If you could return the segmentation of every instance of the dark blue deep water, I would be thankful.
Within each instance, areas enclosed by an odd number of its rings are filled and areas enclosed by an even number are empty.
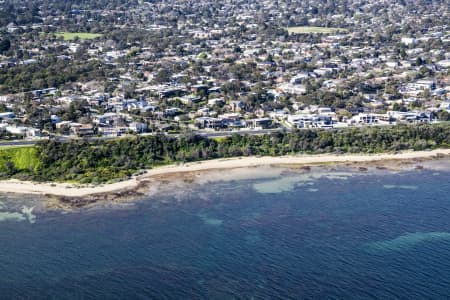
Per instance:
[[[194,184],[184,191],[165,192],[123,207],[84,210],[74,213],[22,211],[22,205],[31,206],[34,201],[2,198],[0,208],[0,299],[276,299],[450,299],[450,171],[417,170],[398,173],[333,173],[317,176],[289,173],[280,178]]]

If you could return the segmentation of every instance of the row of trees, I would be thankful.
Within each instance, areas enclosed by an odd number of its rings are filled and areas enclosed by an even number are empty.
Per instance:
[[[164,135],[160,135],[122,139],[111,141],[98,140],[94,142],[84,141],[73,141],[66,143],[51,141],[41,143],[37,146],[36,157],[37,165],[31,168],[11,173],[11,168],[2,174],[5,178],[11,176],[42,181],[76,181],[84,183],[92,182],[97,183],[126,178],[139,170],[170,163],[194,161],[226,157],[261,155],[276,156],[303,153],[369,153],[404,150],[409,149],[421,150],[450,146],[450,125],[446,124],[434,125],[356,128],[341,130],[298,130],[290,133],[284,132],[273,133],[269,135],[234,135],[220,140],[210,139],[194,135],[188,135],[176,138]]]

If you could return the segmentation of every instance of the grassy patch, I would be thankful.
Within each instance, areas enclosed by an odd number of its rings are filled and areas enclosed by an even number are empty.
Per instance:
[[[286,28],[289,34],[303,34],[320,33],[324,34],[342,32],[348,32],[348,30],[343,28],[324,27],[304,26],[299,26],[297,27],[288,27]]]
[[[220,136],[216,137],[211,137],[211,139],[216,141],[220,143],[221,142],[225,141],[226,139],[226,137],[223,137]]]
[[[13,163],[16,170],[35,170],[39,165],[39,161],[37,155],[37,149],[34,147],[30,147],[24,146],[26,147],[9,147],[0,149],[0,170],[5,171],[7,163]]]
[[[80,32],[59,32],[54,34],[58,37],[63,37],[64,40],[68,41],[73,40],[78,37],[79,39],[84,40],[93,39],[98,38],[103,36],[103,34],[90,33]]]

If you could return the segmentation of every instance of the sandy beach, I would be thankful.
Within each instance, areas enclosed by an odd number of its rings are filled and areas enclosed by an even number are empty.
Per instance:
[[[137,176],[125,181],[110,184],[106,184],[94,186],[79,186],[74,184],[64,183],[40,183],[15,180],[6,180],[0,181],[0,192],[4,193],[27,194],[31,194],[64,197],[81,197],[91,195],[112,193],[126,190],[130,191],[138,187],[141,182],[145,181],[157,176],[163,175],[211,170],[232,169],[260,166],[266,166],[275,165],[279,166],[286,165],[302,165],[338,163],[365,163],[385,161],[400,161],[418,159],[431,159],[450,155],[450,149],[439,149],[431,151],[411,151],[399,153],[373,154],[374,155],[352,154],[338,155],[334,154],[312,155],[305,155],[274,157],[243,157],[209,160],[205,161],[171,165],[148,170],[144,175]]]

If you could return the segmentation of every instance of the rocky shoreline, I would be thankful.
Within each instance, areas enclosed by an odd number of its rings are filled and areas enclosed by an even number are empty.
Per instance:
[[[151,196],[159,192],[165,191],[167,192],[185,188],[190,184],[210,182],[224,180],[233,180],[235,179],[221,176],[222,169],[207,169],[203,170],[165,173],[151,176],[144,176],[136,179],[137,183],[135,186],[111,192],[95,193],[82,196],[71,196],[44,194],[45,207],[48,209],[69,211],[94,206],[104,202],[109,204],[127,202]],[[269,167],[280,172],[273,174],[281,174],[281,170],[293,172],[307,173],[319,170],[334,171],[343,169],[349,172],[355,173],[360,172],[383,171],[394,172],[431,169],[435,167],[427,165],[431,162],[444,160],[450,162],[450,155],[446,154],[441,154],[433,156],[412,158],[410,159],[393,159],[358,162],[353,161],[347,162],[317,163],[299,164],[279,164],[275,163],[264,167],[266,173]],[[251,179],[257,176],[258,170],[253,170],[250,174],[247,170],[259,168],[263,166],[257,166],[237,167],[227,171],[231,171],[244,173],[243,178]]]

